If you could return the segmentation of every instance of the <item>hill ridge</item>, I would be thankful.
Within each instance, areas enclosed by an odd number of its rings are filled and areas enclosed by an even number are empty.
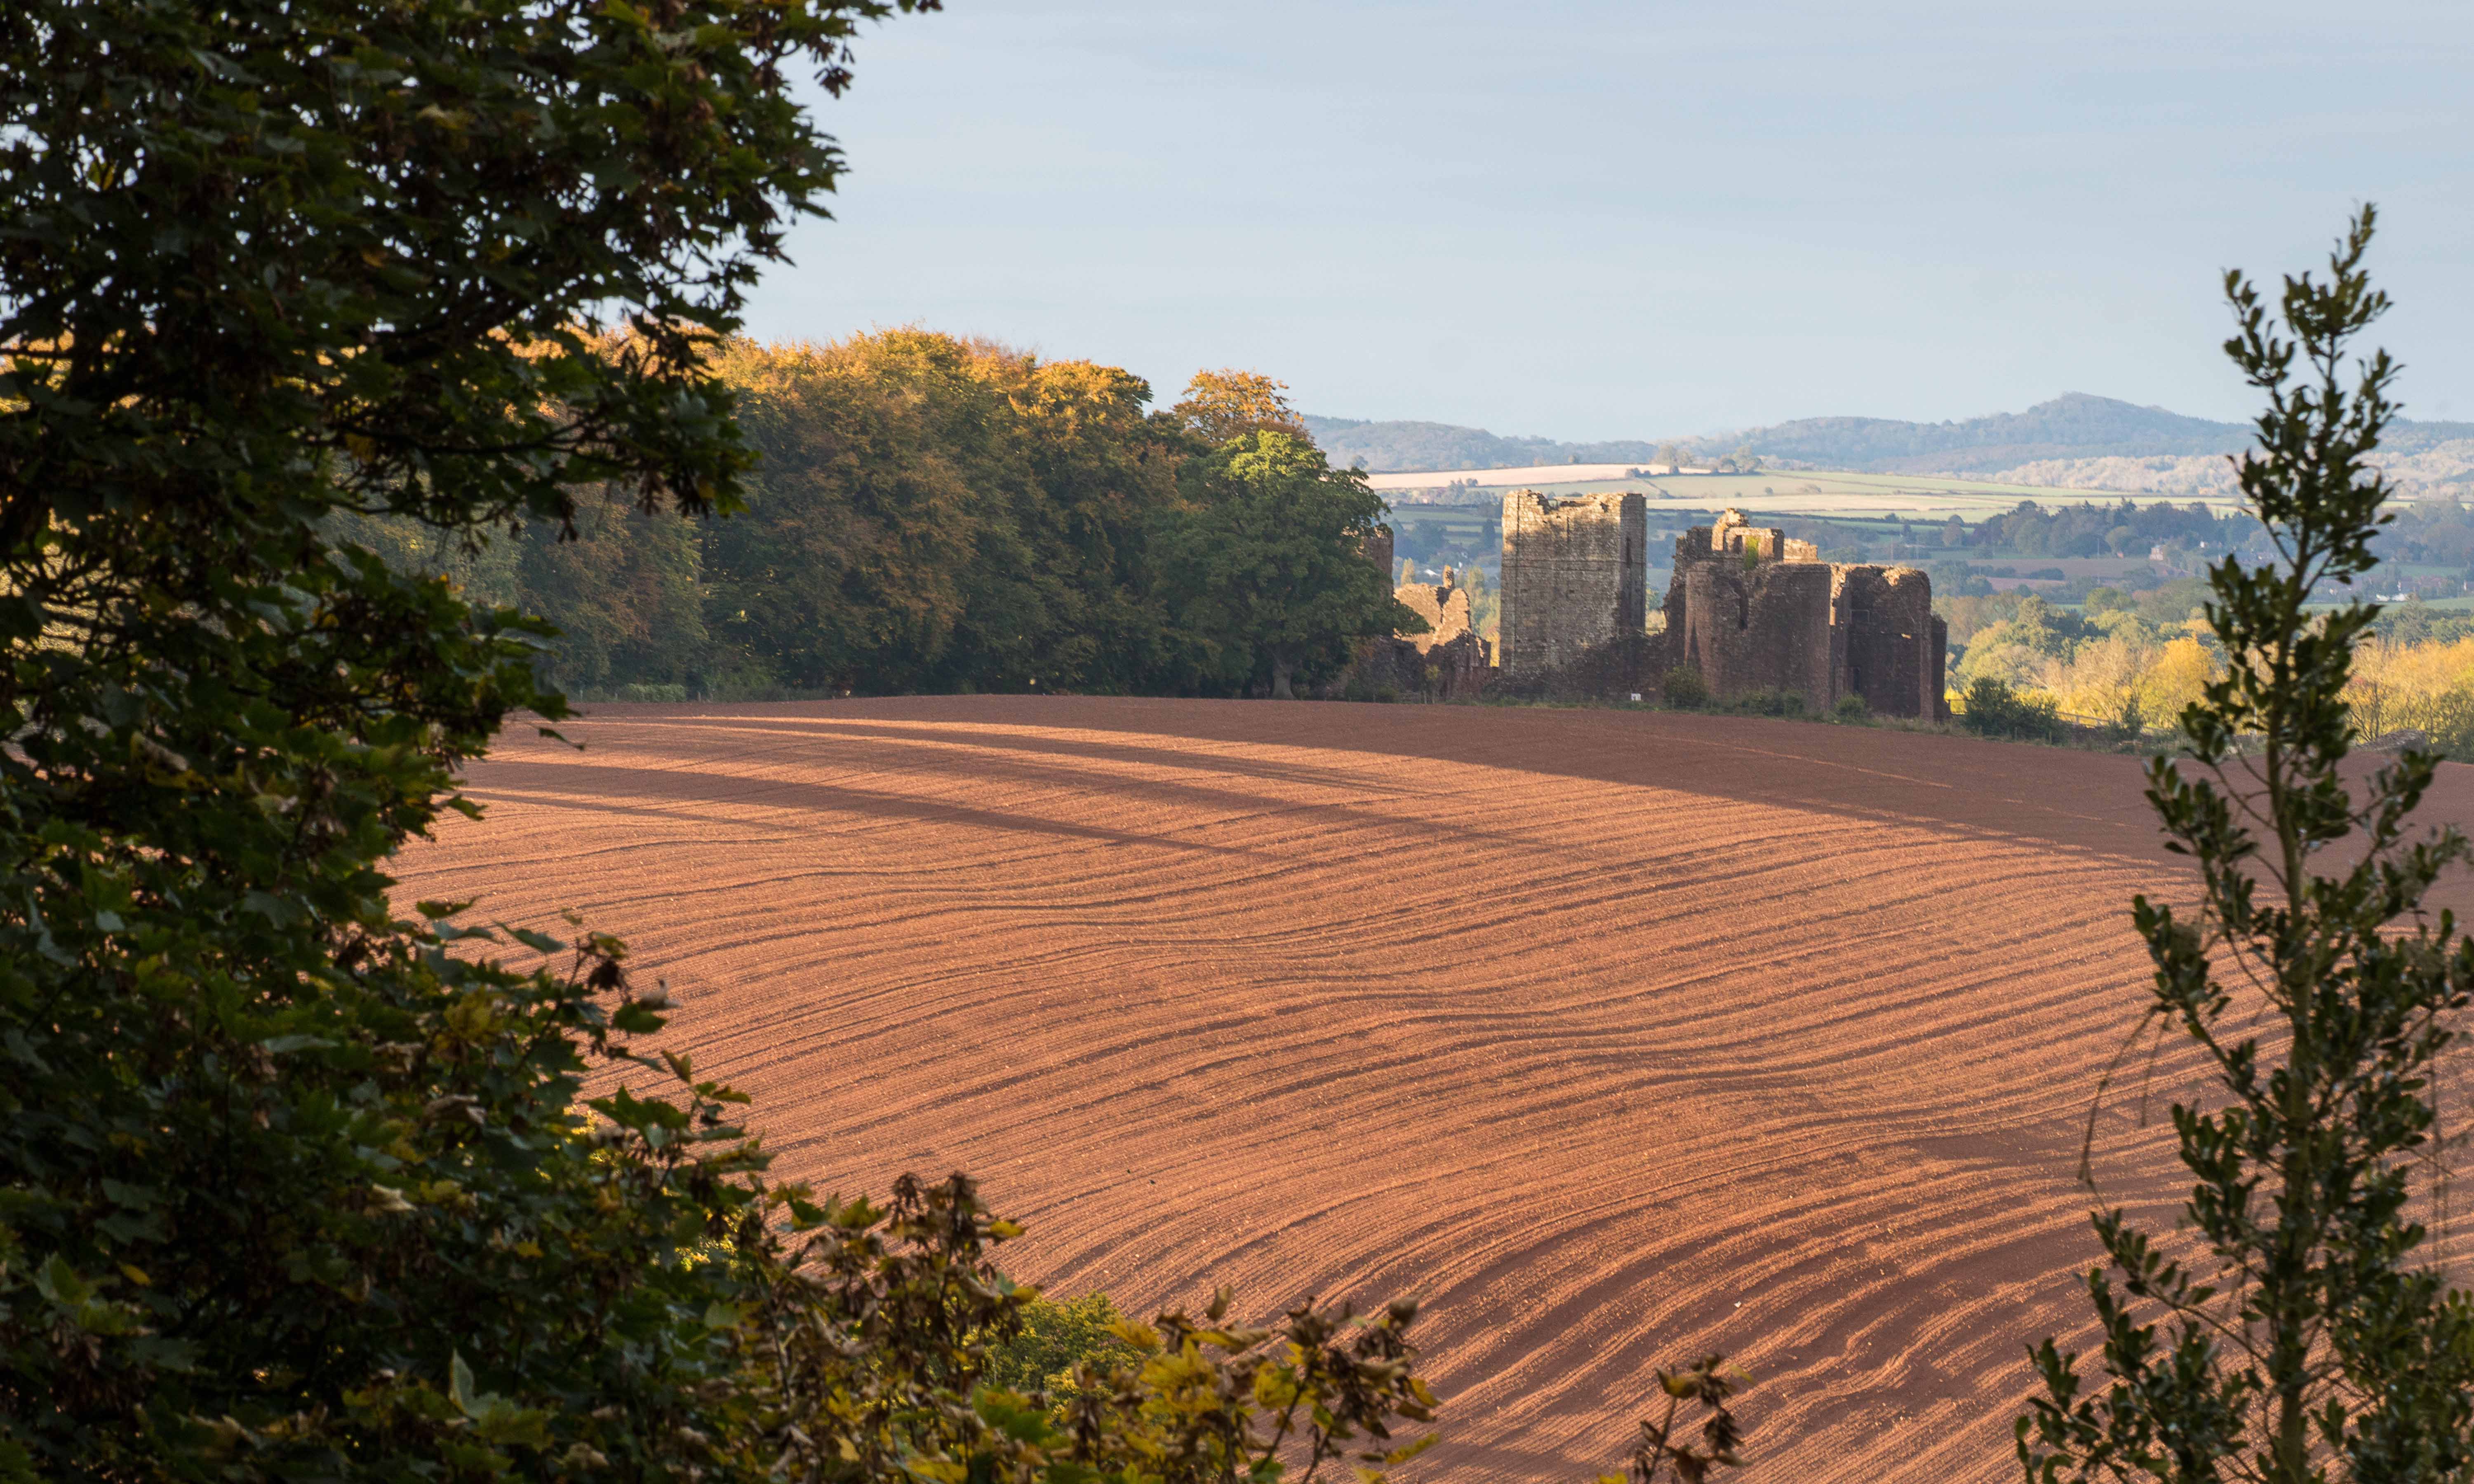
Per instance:
[[[2237,452],[2251,443],[2249,424],[2210,420],[2085,393],[2070,392],[2019,412],[1935,422],[1856,417],[1810,418],[1721,434],[1671,440],[1697,457],[1748,447],[1767,460],[1865,472],[1988,473],[2041,460],[2195,456]],[[1429,421],[1353,419],[1308,415],[1302,420],[1335,464],[1358,464],[1374,472],[1406,472],[1569,463],[1648,463],[1666,440],[1562,441],[1495,435],[1488,430]],[[2398,421],[2383,446],[2406,454],[2452,440],[2474,439],[2474,422]]]

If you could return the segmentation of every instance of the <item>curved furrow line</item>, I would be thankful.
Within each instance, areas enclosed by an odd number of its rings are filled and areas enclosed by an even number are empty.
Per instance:
[[[1530,1078],[1524,1085],[1524,1103],[1536,1113],[1550,1113],[1564,1099],[1558,1095],[1545,1095],[1549,1078]],[[1379,1083],[1395,1071],[1395,1064],[1357,1057],[1347,1062],[1358,1071],[1369,1074],[1369,1081]],[[1142,1085],[1140,1081],[1115,1081],[1113,1093],[1118,1099],[1118,1118],[1124,1118],[1124,1097]],[[886,1101],[876,1108],[878,1118],[905,1112],[902,1101]],[[1288,1088],[1277,1081],[1253,1090],[1274,1099]],[[1329,1075],[1320,1066],[1305,1066],[1306,1081],[1322,1081]],[[1660,1089],[1660,1081],[1651,1078],[1640,1089],[1653,1093]],[[1175,1069],[1192,1077],[1196,1067],[1191,1063]],[[1130,1076],[1141,1079],[1141,1068],[1136,1068]],[[1220,1026],[1226,1026],[1233,1021],[1220,1021]],[[1056,1113],[1064,1113],[1064,1108],[1056,1108]],[[1621,1094],[1625,1089],[1614,1089]]]

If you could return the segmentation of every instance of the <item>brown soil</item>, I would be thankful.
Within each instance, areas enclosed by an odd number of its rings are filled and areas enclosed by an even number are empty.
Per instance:
[[[567,730],[586,750],[515,737],[473,777],[487,821],[452,821],[400,862],[407,895],[481,898],[475,915],[548,926],[565,907],[627,939],[684,1001],[669,1042],[751,1091],[782,1172],[843,1190],[881,1189],[897,1171],[968,1170],[1031,1234],[1006,1250],[1011,1272],[1067,1294],[1102,1286],[1130,1308],[1201,1302],[1225,1281],[1258,1314],[1308,1296],[1413,1297],[1446,1411],[1427,1477],[1568,1481],[1614,1465],[1661,1365],[1724,1350],[1756,1377],[1743,1405],[1761,1477],[1805,1481],[2009,1479],[2009,1421],[2028,1380],[2022,1347],[2051,1330],[2084,1334],[2088,1194],[2073,1182],[2096,1077],[2140,1014],[2146,965],[2125,910],[2135,890],[2187,891],[2144,813],[2135,759],[1895,731],[1653,713],[1085,699],[949,698],[788,706],[607,707]],[[2171,1137],[2124,1098],[2096,1124],[2109,1194],[2152,1199]],[[2430,813],[2474,821],[2474,770],[2448,767]]]

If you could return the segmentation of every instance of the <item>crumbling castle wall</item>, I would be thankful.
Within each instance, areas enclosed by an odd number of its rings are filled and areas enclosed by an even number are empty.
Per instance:
[[[1675,576],[1666,598],[1668,665],[1696,668],[1713,698],[1728,699],[1761,690],[1799,693],[1811,710],[1827,709],[1848,695],[1862,696],[1871,709],[1883,715],[1935,717],[1943,713],[1946,624],[1930,612],[1929,578],[1913,568],[1821,563],[1811,543],[1786,539],[1776,528],[1751,528],[1739,512],[1729,510],[1710,527],[1694,527],[1676,542]]]
[[[1874,711],[1884,715],[1937,717],[1945,706],[1946,622],[1931,613],[1929,577],[1914,568],[1857,565],[1832,569],[1841,573],[1838,627],[1848,634],[1844,657],[1846,676],[1843,693],[1862,695]]]
[[[1684,590],[1682,662],[1696,666],[1712,695],[1723,699],[1757,691],[1788,691],[1807,695],[1808,703],[1826,706],[1834,701],[1833,569],[1818,562],[1775,562],[1748,569],[1722,558],[1678,567],[1676,582]]]
[[[1424,652],[1473,632],[1472,606],[1468,590],[1456,586],[1454,569],[1445,567],[1441,585],[1412,584],[1395,587],[1395,599],[1418,614],[1428,626],[1427,633],[1403,636]]]
[[[1492,672],[1492,646],[1475,631],[1469,592],[1454,585],[1455,572],[1446,567],[1442,585],[1413,584],[1396,586],[1393,596],[1425,621],[1427,631],[1413,634],[1398,634],[1366,641],[1348,670],[1324,692],[1337,695],[1420,696],[1443,700],[1474,699],[1483,693]]]
[[[1570,663],[1589,649],[1620,635],[1640,634],[1646,618],[1647,532],[1644,498],[1638,493],[1591,495],[1557,500],[1532,491],[1519,491],[1503,497],[1502,567],[1498,627],[1500,662],[1505,675],[1535,675]]]
[[[1467,589],[1455,586],[1453,569],[1445,568],[1441,585],[1412,584],[1395,587],[1395,599],[1418,614],[1427,625],[1426,633],[1395,635],[1374,658],[1369,673],[1379,683],[1390,683],[1402,690],[1436,694],[1445,699],[1474,697],[1483,691],[1492,665],[1492,646],[1474,629],[1472,602]]]

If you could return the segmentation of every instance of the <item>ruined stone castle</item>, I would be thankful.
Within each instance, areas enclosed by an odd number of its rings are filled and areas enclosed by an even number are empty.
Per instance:
[[[1425,634],[1403,636],[1423,652],[1467,636],[1475,636],[1471,600],[1468,591],[1456,585],[1456,574],[1451,567],[1444,567],[1440,585],[1417,583],[1396,586],[1394,597],[1424,620],[1428,627]]]
[[[1647,532],[1644,498],[1638,493],[1590,495],[1557,500],[1528,490],[1506,494],[1503,500],[1498,654],[1507,676],[1550,671],[1577,661],[1586,651],[1623,634],[1640,633],[1645,624]]]
[[[1472,698],[1482,693],[1492,671],[1492,645],[1475,630],[1470,593],[1456,585],[1454,570],[1446,567],[1440,585],[1413,583],[1395,586],[1394,598],[1426,622],[1426,632],[1374,640],[1363,649],[1353,668],[1356,682],[1374,692],[1423,693],[1443,699]]]
[[[1847,696],[1861,696],[1876,714],[1933,718],[1943,713],[1946,623],[1932,614],[1929,577],[1913,568],[1821,562],[1811,543],[1786,539],[1776,528],[1752,528],[1738,511],[1727,510],[1712,526],[1691,528],[1676,544],[1673,581],[1665,600],[1667,662],[1698,669],[1712,697],[1723,699],[1761,690],[1801,694],[1809,709],[1827,709]]]
[[[1945,624],[1931,613],[1929,579],[1914,568],[1821,562],[1811,542],[1786,539],[1779,529],[1751,527],[1739,511],[1727,510],[1712,526],[1691,528],[1676,543],[1673,580],[1664,600],[1665,630],[1659,670],[1696,669],[1715,699],[1774,690],[1801,695],[1809,709],[1826,710],[1852,694],[1883,715],[1935,717],[1944,709]],[[1641,634],[1646,615],[1646,520],[1644,499],[1636,493],[1554,500],[1530,491],[1504,497],[1499,656],[1506,676],[1535,676],[1564,668],[1619,636]]]

